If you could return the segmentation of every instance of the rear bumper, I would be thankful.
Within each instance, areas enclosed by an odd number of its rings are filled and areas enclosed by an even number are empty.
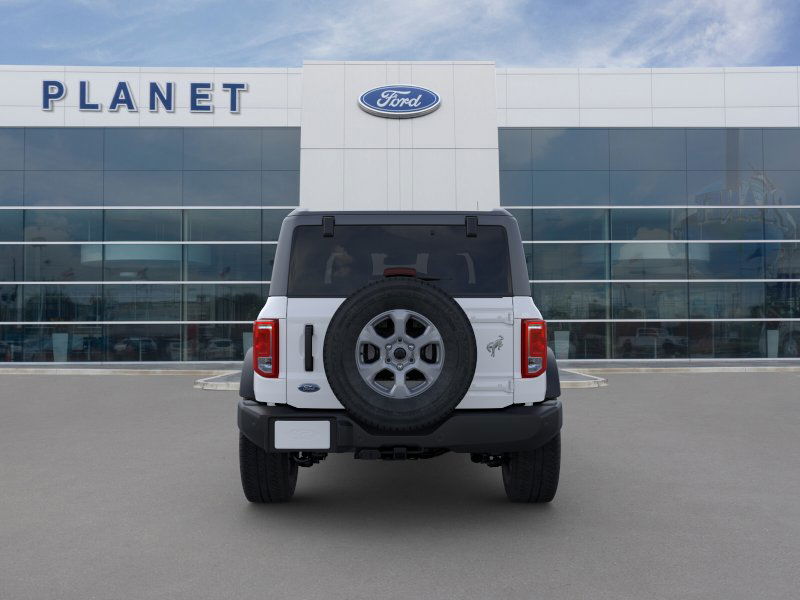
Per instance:
[[[363,456],[377,457],[376,451],[383,455],[392,452],[395,456],[422,454],[445,450],[460,452],[498,454],[517,451],[533,450],[543,445],[559,433],[562,425],[562,406],[560,400],[550,400],[531,406],[514,406],[492,410],[459,410],[437,427],[429,431],[398,434],[381,433],[367,430],[351,419],[345,410],[302,410],[286,406],[269,406],[241,398],[238,405],[238,425],[241,432],[251,441],[268,452],[284,451],[303,451],[343,453],[354,452]],[[326,421],[330,423],[330,435],[328,449],[317,446],[310,448],[297,447],[289,449],[282,441],[280,450],[275,447],[275,421]]]

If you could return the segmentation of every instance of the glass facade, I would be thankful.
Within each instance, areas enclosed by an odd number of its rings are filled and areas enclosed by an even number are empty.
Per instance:
[[[800,129],[751,129],[501,128],[499,134],[501,203],[517,217],[524,238],[534,299],[549,324],[550,342],[558,357],[580,359],[681,358],[780,358],[800,355]]]
[[[0,361],[213,361],[240,360],[251,341],[251,323],[267,297],[277,235],[284,216],[299,204],[299,128],[214,128],[0,128]]]

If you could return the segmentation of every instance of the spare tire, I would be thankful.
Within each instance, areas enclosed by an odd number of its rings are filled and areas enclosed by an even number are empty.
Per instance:
[[[391,277],[366,286],[345,300],[332,317],[325,337],[323,355],[326,376],[335,395],[356,421],[366,427],[389,432],[411,431],[432,427],[447,418],[465,395],[473,379],[476,361],[476,344],[472,327],[465,313],[454,299],[433,284],[411,277]]]

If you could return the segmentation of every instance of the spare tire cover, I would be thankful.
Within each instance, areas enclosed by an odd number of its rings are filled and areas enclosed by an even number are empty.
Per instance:
[[[356,421],[369,428],[397,432],[430,428],[446,419],[465,395],[473,379],[476,361],[476,344],[472,327],[466,314],[453,298],[433,284],[412,277],[392,277],[365,286],[345,300],[332,317],[325,337],[323,355],[326,376],[335,395]]]

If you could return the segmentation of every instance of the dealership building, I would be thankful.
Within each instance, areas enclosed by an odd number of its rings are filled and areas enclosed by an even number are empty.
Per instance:
[[[800,358],[800,72],[795,68],[577,69],[497,68],[493,62],[306,62],[301,68],[168,68],[0,66],[0,362],[59,362],[224,361],[241,359],[251,340],[251,323],[268,295],[275,244],[283,217],[293,210],[509,210],[520,222],[534,299],[549,324],[550,346],[563,359]],[[364,99],[378,87],[396,96],[418,101],[418,88],[433,98],[425,110],[386,114]]]

